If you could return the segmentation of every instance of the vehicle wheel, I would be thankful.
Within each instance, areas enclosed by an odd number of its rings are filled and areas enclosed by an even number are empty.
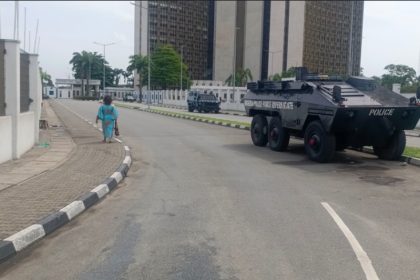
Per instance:
[[[194,108],[189,106],[188,105],[188,110],[189,112],[193,112],[194,110]]]
[[[213,112],[217,114],[219,113],[219,109],[217,109]]]
[[[397,130],[399,131],[395,131],[393,135],[389,138],[387,145],[385,147],[381,147],[373,146],[374,152],[380,159],[389,160],[398,160],[401,156],[402,155],[406,145],[406,139],[405,132],[402,130]]]
[[[266,145],[268,141],[268,134],[267,136],[268,125],[266,117],[262,115],[255,115],[252,120],[251,127],[251,137],[254,145],[259,146],[266,146]]]
[[[329,161],[333,158],[336,146],[335,135],[327,132],[319,121],[312,121],[306,128],[304,136],[304,140],[305,150],[310,159],[322,163],[324,163]]]
[[[287,148],[289,143],[290,137],[290,135],[287,129],[283,128],[280,117],[273,117],[270,122],[269,124],[268,133],[268,141],[270,149],[276,151],[285,151]]]

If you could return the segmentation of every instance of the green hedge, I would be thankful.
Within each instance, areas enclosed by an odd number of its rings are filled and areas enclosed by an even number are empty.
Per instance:
[[[73,99],[78,100],[99,100],[99,98],[91,96],[74,96]]]

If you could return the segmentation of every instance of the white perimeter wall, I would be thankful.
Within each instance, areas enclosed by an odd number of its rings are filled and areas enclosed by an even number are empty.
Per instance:
[[[19,157],[30,149],[31,149],[35,141],[35,132],[34,121],[35,115],[34,117],[34,112],[25,112],[27,113],[23,113],[19,114],[18,140],[17,151],[18,157]]]
[[[12,159],[12,118],[9,116],[3,116],[1,117],[0,118],[0,130],[1,134],[0,139],[0,163],[2,163],[11,159]]]

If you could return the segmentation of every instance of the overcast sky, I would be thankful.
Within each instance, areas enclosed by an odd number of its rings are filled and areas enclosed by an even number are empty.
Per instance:
[[[20,38],[23,43],[23,20],[24,16],[23,7],[27,8],[27,35],[31,32],[31,41],[32,48],[36,26],[36,21],[39,17],[40,51],[40,65],[54,78],[67,78],[71,73],[71,67],[68,63],[72,56],[72,52],[81,50],[103,52],[103,47],[93,44],[93,41],[104,43],[117,42],[117,44],[106,48],[106,58],[111,66],[126,69],[128,62],[128,56],[132,55],[134,47],[134,6],[125,1],[114,2],[110,1],[98,2],[99,1],[59,2],[47,1],[43,2],[23,1],[20,5]],[[414,68],[420,76],[419,66],[420,44],[420,2],[410,1],[365,1],[362,53],[361,65],[366,76],[382,75],[384,66],[391,63],[408,65]],[[0,1],[1,38],[13,38],[13,27],[14,1]]]

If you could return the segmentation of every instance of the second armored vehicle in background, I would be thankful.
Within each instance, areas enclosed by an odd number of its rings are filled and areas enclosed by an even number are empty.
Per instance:
[[[220,110],[220,103],[218,99],[212,94],[196,92],[197,91],[191,91],[193,92],[189,92],[187,99],[188,111],[192,113],[195,109],[196,110],[201,113],[202,112],[208,113],[211,112],[218,113]]]

